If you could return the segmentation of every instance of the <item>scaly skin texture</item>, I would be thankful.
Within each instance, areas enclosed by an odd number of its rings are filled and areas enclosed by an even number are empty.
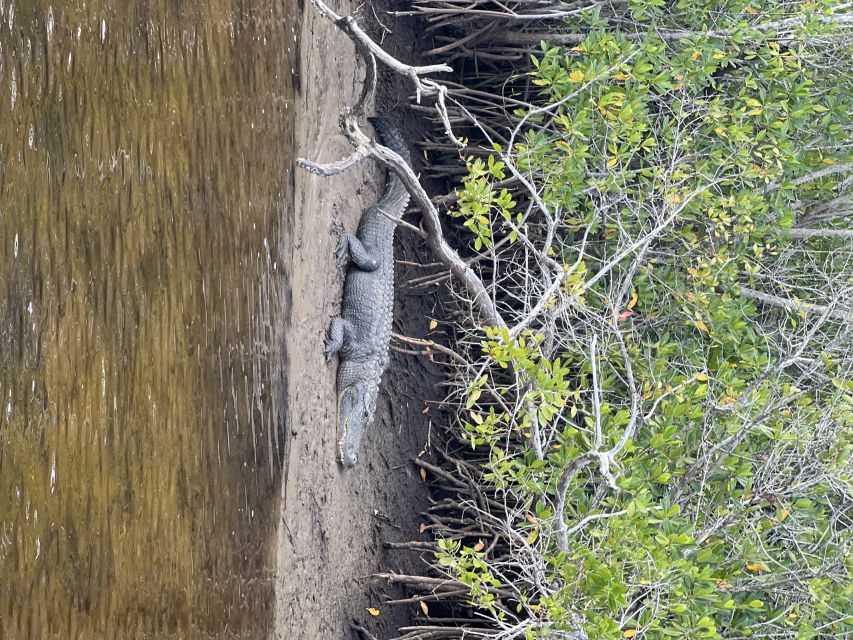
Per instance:
[[[342,233],[336,254],[339,265],[351,261],[346,277],[341,316],[333,319],[328,332],[326,355],[327,361],[338,352],[337,395],[338,459],[346,468],[356,464],[361,437],[373,421],[381,377],[388,364],[388,351],[392,325],[394,290],[394,271],[393,240],[396,224],[391,218],[397,219],[402,216],[409,202],[409,195],[396,174],[390,172],[384,194],[378,202],[366,210],[361,219],[356,236]],[[371,118],[370,122],[378,132],[383,143],[411,165],[409,152],[399,132],[387,122],[379,118]]]

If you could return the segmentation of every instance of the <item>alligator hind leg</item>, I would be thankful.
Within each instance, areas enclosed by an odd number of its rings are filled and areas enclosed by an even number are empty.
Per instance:
[[[371,272],[378,268],[378,261],[370,255],[369,251],[364,246],[356,236],[342,232],[335,252],[337,265],[340,267],[346,266],[349,258],[360,270]]]
[[[351,323],[343,318],[339,317],[334,317],[331,322],[328,329],[325,347],[325,354],[326,362],[329,362],[334,354],[340,350],[345,344],[351,340],[353,333],[353,327]]]

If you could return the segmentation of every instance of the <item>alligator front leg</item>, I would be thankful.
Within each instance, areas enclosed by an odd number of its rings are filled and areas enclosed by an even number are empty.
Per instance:
[[[331,322],[328,329],[325,350],[325,356],[327,364],[331,360],[332,356],[340,350],[344,345],[352,340],[354,335],[354,327],[349,321],[341,317],[334,317]]]
[[[369,251],[364,246],[356,236],[342,232],[335,252],[337,265],[344,268],[350,260],[360,269],[369,272],[378,269],[378,261],[370,255]]]

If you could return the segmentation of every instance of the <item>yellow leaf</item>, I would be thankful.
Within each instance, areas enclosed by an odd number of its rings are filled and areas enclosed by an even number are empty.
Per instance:
[[[691,55],[691,60],[695,61],[696,60],[701,56],[701,53],[698,51],[694,50]]]
[[[696,380],[701,382],[705,382],[709,379],[707,375],[705,374],[697,374],[695,377]]]
[[[533,528],[526,538],[526,543],[531,546],[536,540],[538,538],[539,532],[538,528]]]
[[[614,75],[614,79],[621,81],[627,80],[629,76],[621,72],[618,73]]]
[[[433,330],[438,326],[438,322],[436,320],[432,319],[429,324],[429,330]]]
[[[747,112],[746,116],[747,115],[750,116],[756,116],[762,113],[762,109],[761,108],[757,108]]]
[[[779,521],[783,521],[787,518],[789,514],[788,510],[782,510],[779,517]]]
[[[366,609],[369,614],[374,617],[379,617],[380,613],[379,609],[370,607]]]
[[[485,546],[483,541],[482,540],[478,540],[477,544],[473,547],[473,551],[478,552],[482,551],[484,547]]]
[[[629,629],[624,631],[622,635],[623,635],[624,638],[632,638],[636,636],[638,631],[633,629]]]
[[[536,519],[532,514],[528,513],[526,517],[527,521],[531,523],[532,524],[536,524]]]
[[[569,73],[569,79],[573,82],[580,82],[584,80],[585,76],[584,72],[581,70],[575,70]]]
[[[532,604],[528,605],[528,608],[533,611],[536,612],[540,611],[542,607],[538,604]]]
[[[420,607],[424,615],[429,615],[429,610],[427,605],[424,601],[420,601]]]
[[[767,571],[769,570],[767,566],[763,564],[759,563],[752,563],[747,565],[747,569],[751,571],[760,572]]]
[[[608,168],[613,167],[618,162],[618,158],[617,157],[613,157],[608,160],[607,165]]]
[[[835,160],[830,158],[823,158],[822,161],[822,163],[829,165],[831,165],[835,164]]]
[[[633,309],[636,304],[638,300],[638,295],[635,289],[634,291],[633,289],[632,293],[627,309],[629,310]]]
[[[745,7],[745,12],[751,15],[754,15],[758,13],[757,10],[751,7],[747,7],[746,9]]]
[[[422,480],[426,481],[427,476],[426,471],[424,468],[420,468],[420,475],[422,479]]]
[[[708,330],[709,331],[707,326],[703,321],[699,320],[694,320],[694,323],[697,328],[701,331],[708,333]]]

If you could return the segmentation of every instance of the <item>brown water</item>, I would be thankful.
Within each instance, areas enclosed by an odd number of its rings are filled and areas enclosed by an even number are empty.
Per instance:
[[[0,640],[35,638],[264,638],[272,626],[272,541],[278,493],[284,412],[281,319],[287,310],[287,274],[280,259],[281,221],[291,202],[297,9],[289,0],[96,0],[56,2],[0,0]]]

